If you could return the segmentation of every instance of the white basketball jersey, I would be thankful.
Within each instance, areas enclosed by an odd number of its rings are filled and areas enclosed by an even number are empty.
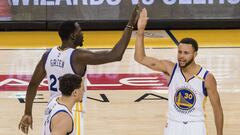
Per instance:
[[[207,95],[206,89],[205,86],[204,81],[208,72],[207,70],[201,67],[200,71],[193,77],[187,82],[178,64],[178,62],[175,66],[169,82],[169,86],[168,103],[168,118],[171,120],[183,122],[192,121],[204,121],[205,117],[204,116],[204,107]]]
[[[52,48],[48,55],[45,65],[46,75],[47,73],[48,86],[50,93],[50,100],[53,98],[58,96],[62,94],[61,93],[59,90],[59,82],[58,78],[64,75],[69,73],[74,74],[74,69],[73,69],[71,60],[72,54],[75,49],[69,48],[65,50],[61,50],[57,47],[53,47],[55,48]],[[86,85],[84,85],[85,91],[83,97],[82,102],[76,103],[72,109],[72,111],[74,115],[74,120],[75,127],[73,132],[77,134],[79,134],[80,131],[81,133],[81,135],[83,135],[84,131],[83,126],[84,125],[83,120],[83,112],[87,111],[86,110],[86,98],[87,100],[86,92]],[[85,81],[84,77],[83,76],[83,81]]]
[[[69,48],[65,50],[61,50],[57,47],[54,47],[54,49],[53,47],[48,55],[45,65],[46,75],[47,73],[48,86],[50,93],[50,99],[57,96],[61,94],[61,93],[59,90],[59,77],[64,76],[62,75],[67,74],[69,73],[74,74],[74,72],[71,64],[71,60],[72,52],[75,50],[71,48]]]
[[[43,128],[42,135],[51,135],[51,121],[53,117],[54,116],[58,113],[60,112],[64,112],[68,114],[69,114],[70,118],[71,116],[72,122],[72,131],[67,134],[68,135],[74,135],[74,129],[73,118],[72,114],[65,105],[60,104],[57,102],[57,98],[59,97],[56,97],[54,98],[49,102],[45,111],[44,118]]]

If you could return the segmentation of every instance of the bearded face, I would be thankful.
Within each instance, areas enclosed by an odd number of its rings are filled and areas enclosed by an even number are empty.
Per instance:
[[[182,68],[184,68],[188,66],[194,61],[196,54],[196,53],[193,48],[191,44],[184,44],[180,43],[178,47],[178,53],[177,57],[179,65]]]

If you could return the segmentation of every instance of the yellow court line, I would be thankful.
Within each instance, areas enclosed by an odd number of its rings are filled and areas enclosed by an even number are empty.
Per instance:
[[[240,29],[229,29],[227,30],[173,30],[171,31],[177,40],[180,41],[182,38],[187,37],[191,37],[197,40],[198,42],[200,47],[240,47]]]
[[[8,49],[27,48],[25,49],[32,48],[51,48],[53,47],[61,44],[61,41],[59,37],[57,32],[52,32],[37,31],[33,32],[0,32],[0,49]],[[85,31],[83,32],[84,36],[84,47],[87,48],[111,48],[118,42],[122,35],[123,31]],[[145,46],[148,47],[155,47],[159,48],[164,47],[164,48],[169,47],[175,47],[173,42],[172,41],[169,37],[161,38],[155,38],[145,37]],[[128,48],[133,48],[135,44],[136,39],[134,35],[134,33],[130,41]]]
[[[29,48],[51,48],[60,44],[61,42],[57,32],[36,31],[34,32],[0,32],[0,49],[8,49]],[[185,37],[190,37],[195,38],[198,42],[200,47],[240,47],[240,32],[239,28],[234,30],[173,30],[171,31],[178,41]],[[123,31],[84,31],[84,48],[111,48],[118,42],[122,35]],[[146,47],[159,48],[171,48],[176,46],[170,37],[168,36],[157,38],[145,36],[144,42]],[[137,31],[134,31],[128,47],[129,48],[134,48],[135,42],[136,42],[136,38],[134,34]],[[152,32],[155,33],[161,32],[158,30],[146,31],[150,33]]]

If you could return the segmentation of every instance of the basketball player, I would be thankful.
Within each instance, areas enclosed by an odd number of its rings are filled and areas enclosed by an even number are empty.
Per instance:
[[[178,45],[177,63],[167,60],[162,60],[152,57],[146,56],[144,49],[144,30],[146,26],[148,17],[146,9],[143,9],[138,22],[138,27],[136,44],[135,49],[135,60],[139,63],[151,69],[158,71],[163,72],[167,79],[169,83],[168,94],[168,120],[164,131],[164,135],[206,135],[206,131],[204,121],[204,106],[207,96],[209,97],[213,109],[217,134],[218,135],[223,135],[223,112],[220,101],[219,95],[217,89],[217,84],[215,79],[212,73],[195,62],[195,57],[197,56],[198,46],[197,42],[191,38],[185,38],[180,41]]]
[[[61,91],[62,95],[63,96],[53,98],[48,104],[46,109],[45,112],[44,122],[43,131],[42,135],[72,135],[74,127],[73,118],[71,111],[73,107],[76,102],[81,102],[82,100],[84,90],[82,84],[81,85],[82,80],[80,76],[73,74],[66,74],[60,78],[59,85],[59,90]]]
[[[130,40],[133,27],[136,23],[138,19],[139,13],[139,5],[136,5],[132,13],[127,25],[121,38],[114,47],[111,51],[102,51],[94,52],[87,50],[81,48],[77,49],[76,48],[83,45],[83,36],[82,31],[78,23],[73,21],[64,22],[60,27],[58,32],[60,37],[62,41],[62,45],[55,47],[43,54],[42,58],[36,67],[31,80],[28,87],[26,97],[25,111],[19,124],[20,127],[27,128],[32,127],[32,107],[33,101],[36,95],[37,89],[39,85],[46,75],[48,81],[48,85],[50,93],[50,99],[61,94],[59,90],[58,79],[61,76],[67,73],[74,73],[83,77],[85,73],[87,65],[96,65],[103,64],[111,62],[120,61]],[[84,104],[78,103],[73,108],[75,120],[75,129],[77,135],[83,135],[83,124],[82,109]],[[28,130],[21,130],[25,133],[28,133]],[[83,98],[83,103],[87,99]],[[86,97],[85,95],[82,97]]]

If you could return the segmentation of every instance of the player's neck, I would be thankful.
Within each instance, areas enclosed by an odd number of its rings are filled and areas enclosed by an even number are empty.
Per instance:
[[[71,48],[75,48],[75,45],[70,41],[63,41],[61,46],[59,48],[63,50],[66,49]]]
[[[58,97],[58,101],[57,99],[58,103],[62,104],[66,106],[70,112],[71,112],[73,105],[74,107],[75,102],[71,97],[63,96],[59,98]]]
[[[193,61],[193,62],[186,67],[182,68],[182,71],[185,73],[193,75],[197,73],[199,70],[200,66]]]

